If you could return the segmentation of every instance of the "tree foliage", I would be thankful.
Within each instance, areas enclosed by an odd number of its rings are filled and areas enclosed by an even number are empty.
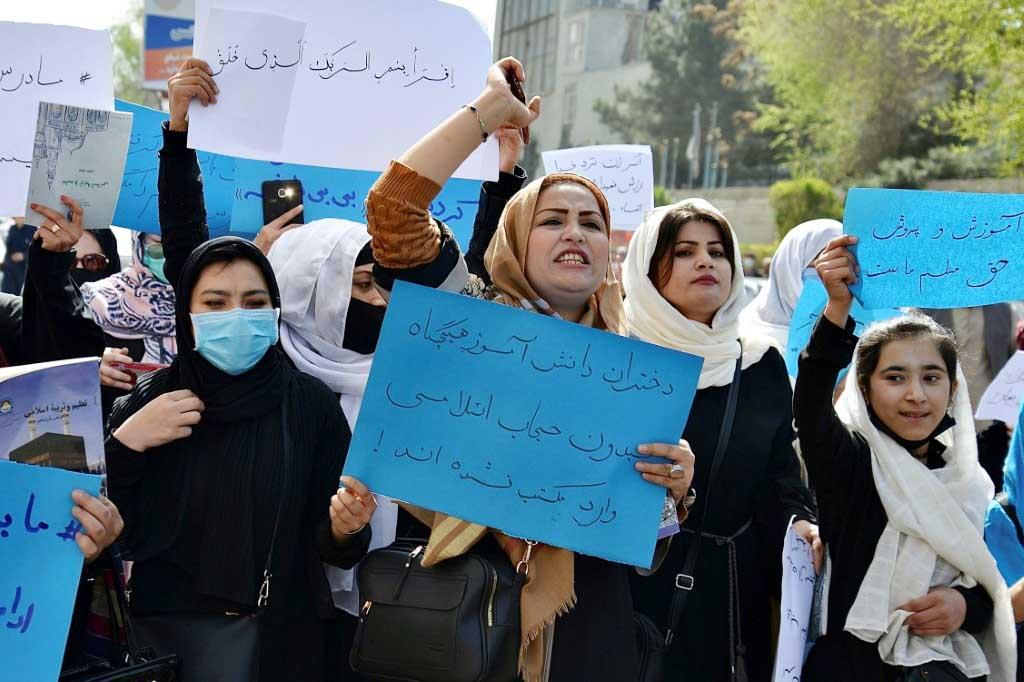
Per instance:
[[[703,107],[703,132],[707,132],[709,113],[712,103],[718,103],[717,126],[727,149],[733,149],[732,159],[740,158],[748,164],[769,163],[771,155],[763,143],[758,147],[750,132],[750,125],[754,118],[751,70],[736,36],[743,0],[716,0],[712,2],[696,2],[692,0],[665,0],[657,11],[649,14],[644,39],[644,54],[651,67],[651,77],[636,86],[616,86],[612,101],[598,101],[595,108],[603,123],[629,141],[653,143],[678,137],[684,147],[692,132],[692,110],[697,102]]]
[[[143,89],[141,84],[142,76],[142,50],[141,41],[144,12],[141,0],[133,0],[128,20],[110,28],[114,51],[114,74],[115,96],[123,100],[158,108],[160,104],[159,96],[154,92]]]
[[[926,11],[922,11],[910,0],[898,0],[886,9],[886,15],[908,32],[911,40],[922,47],[926,61],[931,67],[952,70],[961,75],[960,86],[954,97],[936,110],[935,119],[939,124],[948,125],[964,139],[994,151],[1005,173],[1012,174],[1024,169],[1024,28],[1024,5],[1018,0],[931,0]]]
[[[949,126],[936,128],[929,116],[956,92],[956,73],[940,62],[929,60],[908,27],[893,19],[891,0],[759,0],[747,5],[740,33],[751,52],[756,55],[777,102],[762,104],[758,127],[775,135],[773,143],[795,175],[813,174],[834,181],[871,172],[886,158],[926,152],[929,147],[952,141]],[[918,3],[918,11],[932,11]]]

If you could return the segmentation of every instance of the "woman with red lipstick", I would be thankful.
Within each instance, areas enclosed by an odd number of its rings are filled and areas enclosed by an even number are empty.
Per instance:
[[[612,333],[625,334],[621,290],[609,266],[610,207],[602,191],[591,181],[573,174],[551,174],[524,187],[507,203],[483,261],[492,283],[467,274],[467,266],[449,229],[429,214],[430,202],[450,176],[482,142],[501,127],[526,127],[540,115],[539,97],[525,104],[514,98],[508,80],[526,80],[521,63],[508,57],[491,67],[485,89],[478,98],[430,132],[389,167],[367,195],[367,222],[375,254],[375,283],[388,292],[396,279],[460,292]],[[522,596],[519,674],[525,682],[589,680],[636,680],[638,663],[627,567],[553,546],[537,545],[530,556],[531,570]],[[477,543],[498,542],[513,562],[526,556],[526,543],[476,525],[423,510],[413,510],[419,520],[431,529],[422,564],[427,567],[466,552]],[[639,445],[639,452],[664,458],[658,464],[638,463],[636,475],[665,488],[684,519],[694,457],[682,443]]]
[[[770,679],[772,662],[770,597],[779,590],[781,545],[791,518],[796,516],[796,528],[816,549],[816,565],[821,557],[816,535],[814,501],[801,479],[799,462],[793,448],[791,388],[783,358],[764,336],[743,333],[738,320],[743,303],[744,277],[738,254],[736,236],[724,215],[705,200],[693,199],[657,209],[633,235],[624,267],[626,320],[632,334],[645,341],[702,356],[705,362],[690,416],[682,437],[697,457],[693,483],[697,500],[680,534],[673,541],[661,570],[652,577],[633,576],[632,585],[638,608],[673,635],[663,679],[717,682]],[[716,474],[711,475],[738,361],[740,371],[733,427],[725,437]]]
[[[830,566],[827,633],[816,642],[803,669],[806,682],[886,682],[904,680],[1013,680],[1015,676],[1015,632],[1007,588],[981,536],[984,517],[993,485],[978,463],[974,424],[969,400],[952,335],[929,318],[917,315],[899,317],[871,327],[859,341],[852,333],[850,284],[855,283],[859,267],[847,248],[857,238],[845,235],[833,239],[814,263],[830,298],[802,356],[795,391],[794,411],[802,449],[820,506],[821,534],[828,547]],[[839,372],[853,362],[841,400],[832,408],[832,390]]]

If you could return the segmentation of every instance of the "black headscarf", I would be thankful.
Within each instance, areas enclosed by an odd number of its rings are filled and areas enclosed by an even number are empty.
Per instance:
[[[111,229],[89,229],[87,230],[97,241],[103,254],[107,259],[107,265],[105,269],[98,272],[94,272],[81,268],[74,268],[71,272],[71,279],[79,286],[87,282],[97,282],[121,271],[121,263],[115,235]]]
[[[282,444],[286,427],[280,419],[282,403],[295,373],[279,345],[273,345],[253,368],[235,377],[215,368],[196,351],[189,308],[194,287],[206,266],[243,259],[255,264],[264,277],[274,307],[281,305],[278,286],[269,262],[254,244],[236,237],[223,237],[202,244],[190,256],[183,267],[176,295],[176,331],[178,354],[170,367],[142,378],[136,391],[116,404],[109,423],[112,431],[143,405],[162,394],[183,389],[191,390],[205,403],[201,421],[189,437],[172,442],[142,456],[159,462],[159,470],[143,484],[138,496],[138,524],[126,530],[127,542],[136,561],[161,556],[188,572],[198,593],[244,605],[254,605],[261,567],[268,550],[273,518],[284,487]]]
[[[108,261],[108,265],[104,272],[104,277],[106,277],[120,272],[122,268],[116,238],[111,229],[90,229],[89,232],[95,237]]]
[[[198,395],[205,405],[204,419],[216,422],[229,422],[261,415],[278,406],[284,389],[284,373],[289,362],[279,343],[271,347],[264,356],[253,368],[238,376],[232,376],[213,366],[195,350],[195,342],[190,314],[190,303],[195,286],[202,272],[208,265],[242,259],[253,263],[260,271],[266,282],[273,308],[280,308],[280,292],[271,264],[253,243],[237,237],[225,236],[206,242],[194,250],[183,266],[176,292],[176,334],[178,354],[169,371],[172,390],[187,389]]]

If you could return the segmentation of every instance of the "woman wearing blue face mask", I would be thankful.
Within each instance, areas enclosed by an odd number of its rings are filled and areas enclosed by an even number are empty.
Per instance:
[[[118,401],[110,418],[107,458],[111,496],[122,510],[126,526],[122,539],[135,562],[132,578],[132,609],[144,640],[159,651],[177,652],[183,661],[182,680],[243,679],[323,679],[320,617],[331,612],[330,592],[320,562],[348,569],[364,555],[369,542],[367,524],[375,503],[360,482],[345,478],[345,487],[366,503],[359,514],[330,514],[351,433],[334,393],[322,382],[295,369],[278,343],[279,290],[270,264],[254,244],[228,236],[198,246],[181,268],[175,309],[178,355],[169,367],[143,377],[132,394]],[[247,626],[246,616],[255,614],[259,622],[259,643],[255,651],[216,644],[219,636]],[[259,596],[269,590],[269,601],[263,604]]]

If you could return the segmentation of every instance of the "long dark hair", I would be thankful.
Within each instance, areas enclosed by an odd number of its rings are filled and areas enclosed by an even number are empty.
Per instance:
[[[648,277],[655,287],[660,290],[668,283],[672,269],[672,255],[678,236],[679,230],[689,222],[706,222],[717,227],[730,268],[734,267],[736,246],[733,241],[731,233],[714,215],[689,207],[684,206],[669,211],[664,217],[660,224],[655,248],[648,268]]]
[[[952,333],[929,317],[916,313],[902,316],[874,324],[864,334],[859,342],[857,364],[855,369],[858,384],[864,397],[869,397],[870,378],[877,368],[882,350],[887,343],[923,338],[932,342],[942,358],[951,382],[951,387],[955,387],[958,362],[958,348]]]

